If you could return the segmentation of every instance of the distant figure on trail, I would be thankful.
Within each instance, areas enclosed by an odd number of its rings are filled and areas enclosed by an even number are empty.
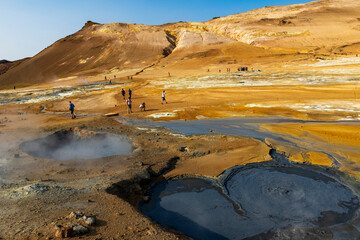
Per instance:
[[[145,111],[146,109],[145,110],[146,106],[144,101],[142,104],[140,104],[139,108],[140,106],[140,111]]]
[[[162,100],[161,104],[163,104],[164,100],[167,105],[167,102],[165,96],[165,89],[162,93]]]
[[[131,78],[130,76],[131,80],[133,79],[132,75]]]
[[[116,75],[114,75],[114,79],[116,79]]]
[[[132,93],[131,89],[129,87],[128,94],[129,92],[129,97],[131,100]]]
[[[110,78],[109,79],[109,84],[112,84],[112,82]]]
[[[105,80],[106,82],[107,78],[105,75]]]
[[[129,79],[129,76],[127,76],[127,79]]]
[[[69,108],[71,115],[72,119],[76,118],[75,113],[74,115],[74,110],[75,106],[70,100],[69,102]]]
[[[124,100],[125,100],[125,90],[122,88],[121,92]]]
[[[171,76],[169,71],[168,73],[168,77],[170,77]]]
[[[16,86],[14,86],[14,91],[16,88]]]
[[[221,73],[221,69],[219,67],[219,73]]]
[[[131,111],[132,106],[132,102],[130,96],[126,101],[128,113],[132,113],[132,109]]]

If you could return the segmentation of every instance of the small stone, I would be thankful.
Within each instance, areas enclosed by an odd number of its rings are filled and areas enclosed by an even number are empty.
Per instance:
[[[84,221],[86,225],[91,226],[95,225],[96,220],[94,219],[96,218],[92,217],[83,216],[83,218],[82,218]]]
[[[56,238],[63,238],[64,237],[63,233],[61,229],[57,229],[59,230],[56,230],[55,235]]]
[[[57,229],[55,235],[55,237],[62,238],[66,238],[74,236],[74,232],[72,227],[62,227],[61,225],[57,225],[56,228]]]
[[[85,215],[80,211],[76,211],[78,212],[71,212],[68,217],[69,218],[73,218],[77,219],[82,217]]]
[[[96,221],[94,217],[90,217],[86,219],[86,223],[91,226],[95,225]]]
[[[78,226],[74,226],[73,229],[74,233],[77,235],[81,235],[86,233],[90,230],[89,229],[81,225],[76,225]]]
[[[15,154],[14,155],[15,158],[19,158],[21,156],[18,154],[19,153]]]

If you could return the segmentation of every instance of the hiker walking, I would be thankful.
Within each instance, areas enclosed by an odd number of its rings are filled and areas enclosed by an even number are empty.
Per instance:
[[[127,107],[127,111],[128,113],[132,113],[131,106],[132,108],[132,102],[130,96],[126,101]]]
[[[130,88],[129,89],[128,91],[129,95],[130,100],[131,98],[132,92]]]
[[[145,111],[146,109],[145,110],[146,106],[144,101],[142,104],[140,104],[139,108],[140,106],[140,111]]]
[[[75,117],[74,110],[75,106],[70,100],[69,103],[69,108],[71,115],[72,119],[76,118]]]
[[[165,90],[163,90],[162,95],[162,100],[161,104],[163,104],[164,100],[167,105],[167,102],[165,96]]]
[[[122,88],[121,92],[124,100],[125,100],[125,90]]]

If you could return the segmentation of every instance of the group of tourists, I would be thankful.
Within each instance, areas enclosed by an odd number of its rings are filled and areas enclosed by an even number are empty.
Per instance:
[[[127,109],[127,113],[132,113],[132,102],[131,98],[132,92],[130,88],[128,91],[129,95],[128,99],[126,101]],[[146,103],[144,102],[142,102],[139,107],[140,109],[140,111],[146,111]],[[167,103],[165,95],[165,89],[162,93],[162,99],[161,103],[162,105],[164,101],[167,105]],[[125,99],[125,91],[123,88],[121,91],[124,101]]]
[[[132,101],[131,97],[132,95],[132,91],[129,87],[128,92],[128,97],[126,100],[127,109],[127,113],[132,113]],[[77,117],[76,116],[74,112],[75,110],[75,106],[70,100],[69,103],[69,109],[71,114],[71,118],[73,119]],[[147,103],[143,102],[139,105],[140,111],[146,111],[146,104]],[[163,104],[165,102],[167,104],[165,93],[165,90],[163,90],[161,98],[162,98],[161,104]],[[125,90],[123,89],[122,88],[121,93],[124,100],[125,100],[126,94]]]
[[[111,77],[108,77],[106,76],[104,77],[105,81],[108,81],[108,84],[112,84],[112,80]],[[114,81],[116,79],[116,75],[114,75],[113,77]]]

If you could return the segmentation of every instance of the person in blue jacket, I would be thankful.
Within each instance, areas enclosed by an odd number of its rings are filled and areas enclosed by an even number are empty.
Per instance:
[[[70,109],[72,119],[76,118],[75,117],[74,110],[75,106],[70,100],[69,103],[69,111]]]

